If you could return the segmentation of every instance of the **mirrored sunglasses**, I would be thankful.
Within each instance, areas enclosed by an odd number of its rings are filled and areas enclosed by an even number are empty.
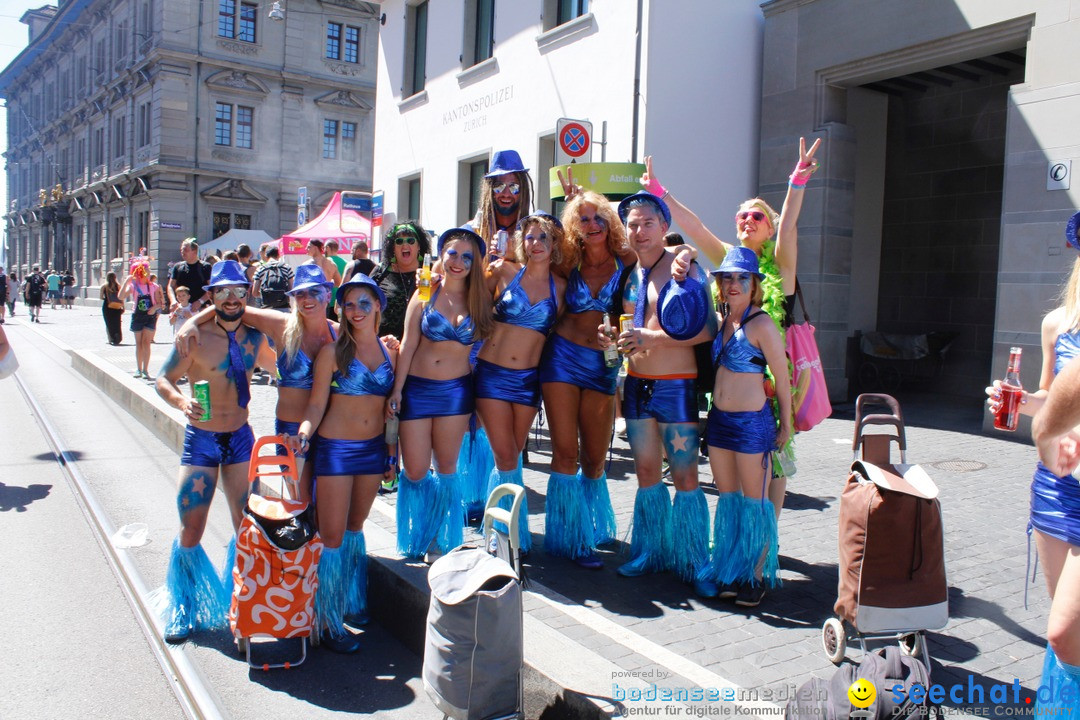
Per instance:
[[[520,184],[516,182],[512,182],[508,183],[504,182],[492,186],[492,190],[496,194],[502,193],[508,190],[512,195],[518,195],[521,188]]]
[[[238,300],[245,299],[248,293],[247,286],[228,286],[226,287],[218,287],[213,289],[213,295],[215,300],[225,300],[230,296]]]

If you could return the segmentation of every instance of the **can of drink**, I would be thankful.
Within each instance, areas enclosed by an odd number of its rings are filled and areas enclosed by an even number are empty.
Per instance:
[[[495,234],[495,253],[500,257],[505,255],[506,253],[508,242],[508,232],[504,229],[500,229]]]
[[[197,420],[200,422],[206,422],[210,420],[212,416],[211,411],[210,390],[209,381],[202,380],[192,383],[192,396],[199,404],[203,410],[203,415]]]
[[[619,317],[619,329],[620,333],[633,330],[633,326],[634,316],[630,314],[621,314]]]

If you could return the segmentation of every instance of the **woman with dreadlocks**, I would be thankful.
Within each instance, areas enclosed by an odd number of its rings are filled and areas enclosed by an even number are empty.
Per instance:
[[[783,336],[784,329],[792,324],[796,289],[797,239],[797,223],[804,197],[806,184],[819,165],[814,156],[822,141],[819,137],[807,151],[804,138],[800,138],[800,157],[789,179],[789,184],[782,210],[779,216],[761,197],[743,201],[736,214],[736,235],[740,245],[752,249],[759,258],[760,270],[765,276],[762,282],[763,300],[761,307],[771,317]],[[688,239],[700,249],[710,261],[719,266],[732,246],[716,237],[694,213],[662,186],[653,171],[651,157],[645,157],[647,171],[640,180],[646,189],[665,200],[671,210],[672,218],[684,231]],[[778,519],[786,491],[787,478],[774,477],[769,485],[769,497]]]

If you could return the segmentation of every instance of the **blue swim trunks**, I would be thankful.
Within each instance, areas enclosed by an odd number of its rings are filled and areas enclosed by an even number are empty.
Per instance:
[[[242,427],[230,432],[214,432],[197,428],[189,424],[185,429],[184,441],[180,464],[184,466],[215,467],[249,462],[254,442],[254,434],[249,424],[245,423]]]
[[[626,420],[654,419],[661,423],[698,423],[698,414],[695,382],[694,378],[646,378],[630,375],[625,379],[622,412]]]

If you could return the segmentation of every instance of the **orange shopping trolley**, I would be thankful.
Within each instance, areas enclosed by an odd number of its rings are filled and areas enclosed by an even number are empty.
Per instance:
[[[306,659],[307,641],[315,626],[314,599],[318,584],[317,570],[323,546],[316,527],[314,510],[307,502],[286,497],[286,489],[291,488],[293,498],[299,497],[296,458],[279,435],[258,438],[252,450],[248,479],[251,490],[236,539],[236,561],[232,571],[233,589],[229,615],[230,626],[239,650],[244,653],[250,666],[265,669],[299,665]],[[299,660],[279,662],[253,662],[251,639],[255,637],[298,638],[302,641]],[[281,496],[262,495],[265,478],[281,478]],[[274,454],[261,455],[260,451],[270,447]]]

